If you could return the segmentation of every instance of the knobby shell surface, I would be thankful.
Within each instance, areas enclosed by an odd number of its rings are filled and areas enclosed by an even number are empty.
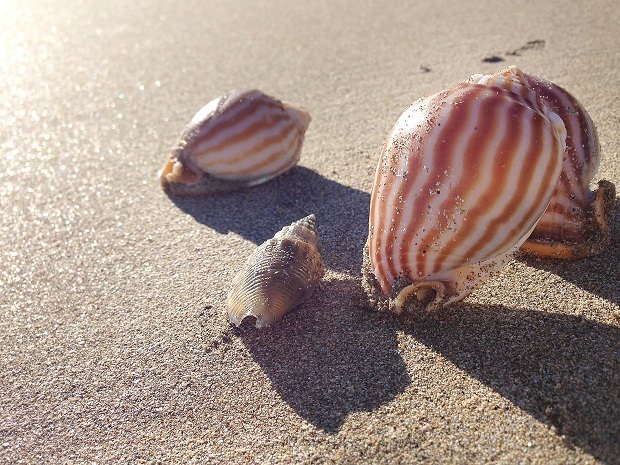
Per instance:
[[[304,136],[311,119],[309,112],[268,96],[257,89],[230,92],[211,101],[194,116],[160,172],[160,179],[164,190],[176,195],[206,195],[261,184],[292,169],[300,159]]]
[[[364,253],[363,284],[371,304],[379,309],[401,313],[405,308],[425,306],[429,310],[461,300],[506,263],[531,233],[548,205],[561,169],[565,145],[565,127],[560,117],[548,109],[528,84],[517,79],[506,79],[489,85],[466,83],[416,101],[401,116],[390,133],[379,161],[371,197],[368,240]]]
[[[269,326],[306,299],[319,285],[324,272],[315,216],[310,215],[285,227],[272,238],[257,248],[234,279],[228,297],[228,319],[238,327],[244,318],[251,316],[256,317],[256,327]]]

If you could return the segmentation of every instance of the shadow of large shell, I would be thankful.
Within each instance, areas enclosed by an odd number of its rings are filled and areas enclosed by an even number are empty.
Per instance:
[[[292,169],[299,161],[305,133],[311,120],[308,112],[276,99],[256,89],[230,92],[213,100],[203,107],[193,118],[160,172],[160,178],[163,188],[174,195],[206,195],[261,184]]]
[[[272,238],[259,246],[249,258],[242,269],[233,280],[232,287],[228,295],[228,318],[234,324],[239,326],[244,318],[251,316],[256,317],[256,328],[267,326],[278,320],[308,297],[318,286],[323,275],[323,264],[320,250],[321,248],[316,227],[316,220],[313,214],[285,227]]]
[[[407,307],[432,309],[461,300],[507,262],[531,233],[549,202],[561,169],[565,145],[565,128],[561,119],[546,108],[526,82],[508,79],[491,85],[466,83],[416,101],[401,116],[390,133],[379,161],[371,197],[368,238],[363,267],[363,284],[371,304],[380,309],[400,313]]]

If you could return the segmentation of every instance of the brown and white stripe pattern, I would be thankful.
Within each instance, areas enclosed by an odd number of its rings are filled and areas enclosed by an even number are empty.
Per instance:
[[[398,311],[406,298],[426,287],[433,287],[437,294],[429,308],[463,299],[494,270],[501,267],[531,232],[547,206],[561,169],[565,146],[563,124],[539,103],[530,100],[532,94],[527,86],[507,84],[488,85],[467,83],[419,100],[405,111],[392,130],[384,147],[377,171],[371,198],[368,246],[369,264],[384,296],[396,303],[389,308]],[[399,277],[413,284],[402,290],[391,288]]]
[[[525,250],[538,255],[567,258],[578,258],[600,252],[609,240],[609,211],[605,212],[605,203],[610,204],[615,196],[615,185],[604,181],[596,192],[592,192],[589,187],[598,169],[601,159],[600,146],[596,129],[589,115],[581,103],[563,88],[542,78],[523,73],[527,82],[540,97],[547,108],[559,115],[565,124],[567,135],[566,143],[567,147],[560,176],[549,205],[529,239],[523,246]]]
[[[166,188],[171,184],[198,184],[206,174],[217,179],[248,185],[260,184],[288,170],[296,165],[300,157],[305,132],[311,120],[309,113],[271,97],[258,90],[232,91],[210,102],[195,115],[161,172],[162,183]]]

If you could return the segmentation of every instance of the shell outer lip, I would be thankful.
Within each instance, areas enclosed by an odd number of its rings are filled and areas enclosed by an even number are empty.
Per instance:
[[[391,295],[385,296],[377,279],[372,268],[369,255],[369,246],[367,241],[363,251],[362,278],[362,285],[369,307],[381,312],[385,312],[397,314],[402,314],[405,309],[410,313],[420,314],[440,307],[433,303],[427,306],[429,296],[431,302],[436,301],[436,296],[430,294],[422,296],[422,299],[418,299],[413,295],[414,291],[413,285],[420,283],[413,283],[402,278],[398,278],[393,285]],[[399,294],[405,289],[409,289],[403,296],[399,300]],[[432,292],[433,284],[429,283],[420,287],[430,287]],[[412,295],[408,296],[410,290]]]

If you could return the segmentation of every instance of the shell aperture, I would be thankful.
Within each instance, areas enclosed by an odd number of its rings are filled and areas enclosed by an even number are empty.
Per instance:
[[[308,112],[269,96],[257,89],[230,92],[213,100],[203,107],[192,119],[160,172],[160,179],[164,189],[176,195],[206,195],[261,184],[293,168],[299,160],[305,134],[311,119]]]
[[[371,303],[380,309],[400,313],[407,307],[425,306],[429,310],[461,300],[508,261],[533,230],[548,204],[560,172],[565,148],[565,129],[561,119],[545,107],[527,83],[516,78],[487,84],[466,83],[416,101],[403,113],[389,134],[380,159],[371,196],[368,238],[363,267],[364,287]]]
[[[272,238],[260,245],[247,260],[243,267],[233,280],[232,287],[228,295],[228,319],[238,327],[246,316],[256,316],[256,327],[269,326],[306,299],[318,286],[323,275],[323,263],[321,255],[321,248],[314,215],[310,215],[285,227]]]

